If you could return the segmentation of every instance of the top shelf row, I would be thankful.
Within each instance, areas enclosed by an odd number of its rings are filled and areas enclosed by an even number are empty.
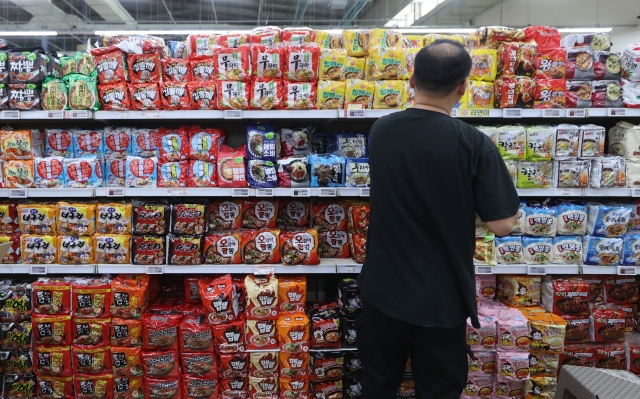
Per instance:
[[[376,119],[402,110],[388,109],[373,109],[369,110],[307,110],[291,111],[287,110],[267,111],[246,111],[238,110],[216,111],[187,110],[183,111],[48,111],[1,111],[0,120],[45,120],[68,119],[81,120],[92,119],[104,121],[158,119],[175,120],[214,119],[335,119],[339,118],[356,119]],[[580,109],[477,109],[453,110],[452,116],[460,118],[506,118],[510,119],[525,118],[589,118],[612,117],[640,117],[640,108],[584,108]]]

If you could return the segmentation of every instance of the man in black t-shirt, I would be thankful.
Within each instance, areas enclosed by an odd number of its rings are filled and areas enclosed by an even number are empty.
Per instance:
[[[466,319],[470,318],[473,325],[479,327],[475,297],[473,256],[475,245],[475,213],[479,215],[491,231],[500,236],[510,234],[520,203],[510,175],[495,145],[487,136],[470,125],[448,115],[464,93],[471,68],[471,59],[461,44],[447,40],[438,40],[418,53],[410,83],[415,91],[414,107],[382,118],[372,126],[369,141],[369,158],[371,182],[371,218],[368,235],[366,260],[358,280],[363,299],[363,314],[357,321],[358,347],[364,368],[362,399],[390,399],[395,397],[410,351],[417,396],[421,399],[458,399],[467,381]]]

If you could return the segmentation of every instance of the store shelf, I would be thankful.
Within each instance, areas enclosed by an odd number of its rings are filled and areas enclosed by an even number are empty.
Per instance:
[[[257,110],[239,111],[232,111],[231,113],[224,111],[194,110],[174,111],[96,111],[94,118],[98,120],[117,120],[164,119],[180,120],[203,119],[336,119],[338,116],[338,110],[288,110],[266,111]]]
[[[95,188],[95,196],[100,197],[171,197],[175,196],[184,197],[208,197],[233,196],[233,189],[227,188],[140,188],[106,187]]]
[[[0,264],[0,274],[31,274],[31,267],[46,266],[47,272],[46,274],[93,274],[95,271],[95,264],[79,265],[63,265],[59,264],[41,265],[8,264]]]
[[[585,189],[567,188],[550,188],[546,189],[517,189],[518,195],[521,197],[543,197],[547,196],[552,197],[633,197],[633,189],[629,188],[617,188],[599,189],[589,188]]]
[[[331,260],[336,264],[337,273],[342,274],[360,274],[363,265],[355,262],[352,258],[335,258]]]
[[[539,266],[537,265],[527,265],[519,264],[517,265],[498,265],[492,266],[493,274],[527,274],[529,266]],[[580,270],[580,266],[576,265],[562,265],[549,264],[540,266],[546,266],[546,274],[551,274],[555,275],[560,274],[579,274]]]
[[[614,275],[618,274],[618,267],[614,266],[587,266],[585,264],[582,268],[582,274],[601,274]],[[636,271],[636,274],[640,274],[640,267],[635,267]],[[624,268],[631,268],[634,266],[624,266]]]
[[[246,264],[224,265],[211,265],[207,264],[199,265],[163,265],[163,274],[224,274],[228,273],[235,274],[253,274],[257,267],[273,267],[275,274],[336,274],[336,266],[332,259],[321,259],[320,265],[305,265],[285,266],[281,264],[270,264],[250,265]],[[128,264],[97,264],[98,273],[125,273],[146,274],[146,266],[142,265]]]
[[[342,351],[356,351],[359,349],[355,348],[351,348],[339,347],[340,348],[321,349],[309,349],[310,352],[323,352]]]
[[[57,189],[51,188],[31,188],[29,189],[0,189],[0,198],[85,198],[94,196],[94,188],[61,188]],[[26,197],[20,194],[26,191]]]
[[[93,119],[94,113],[93,111],[84,110],[80,111],[75,110],[65,111],[49,111],[44,110],[40,111],[2,111],[2,119],[7,120],[15,119],[30,120],[60,120],[64,119],[69,120],[82,120]],[[19,112],[19,118],[14,117],[17,114],[12,114],[11,112]]]

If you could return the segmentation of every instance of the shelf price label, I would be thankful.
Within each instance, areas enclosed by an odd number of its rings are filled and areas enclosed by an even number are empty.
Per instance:
[[[129,119],[130,117],[130,113],[127,111],[121,111],[123,112],[119,112],[119,119]]]
[[[163,274],[163,266],[161,265],[156,265],[152,266],[146,266],[146,274]]]
[[[528,266],[527,269],[527,274],[530,275],[547,275],[546,266]]]
[[[260,265],[256,265],[255,267],[254,265],[254,270],[253,274],[256,275],[265,275],[274,274],[275,272],[275,268],[274,266]]]
[[[20,111],[14,110],[10,110],[6,111],[2,111],[2,119],[20,119]]]
[[[572,189],[556,189],[555,191],[555,195],[558,196],[574,196],[574,191],[573,193]]]
[[[359,118],[361,119],[366,117],[365,110],[363,109],[357,110],[359,109],[348,109],[350,110],[345,110],[346,118]]]
[[[310,189],[308,188],[292,188],[291,191],[291,196],[294,197],[310,197]]]
[[[557,118],[561,117],[561,110],[557,109],[543,109],[542,112],[542,117],[545,118]]]
[[[47,269],[47,265],[31,265],[30,268],[29,274],[32,275],[46,275],[48,270]]]
[[[458,109],[457,112],[457,117],[467,118],[468,117],[473,118],[486,117],[490,117],[490,110],[486,109],[466,109],[462,110]]]
[[[345,266],[345,273],[357,273],[357,271],[356,266]]]
[[[370,195],[370,188],[361,188],[360,187],[359,192],[360,197],[369,197]]]
[[[634,276],[638,273],[635,266],[618,266],[617,269],[617,274],[623,276]]]
[[[64,117],[64,112],[62,111],[57,111],[53,110],[55,111],[47,111],[46,116],[47,119],[63,119]]]
[[[186,188],[170,188],[168,189],[167,190],[167,195],[170,196],[188,196],[188,193]]]
[[[337,195],[337,189],[335,188],[320,188],[319,193],[319,197],[336,197]]]
[[[22,199],[27,198],[27,190],[25,189],[9,189],[9,198],[15,198]]]
[[[522,118],[522,110],[520,109],[515,108],[513,109],[504,109],[503,112],[503,118]]]
[[[634,188],[631,193],[632,195],[630,196],[635,197],[640,197],[640,188]]]
[[[109,188],[107,192],[107,197],[124,197],[125,195],[125,189],[123,188]]]
[[[475,274],[479,275],[484,274],[493,274],[493,267],[489,266],[476,266],[475,269]]]
[[[223,115],[224,119],[242,119],[242,110],[225,110]]]
[[[88,119],[90,114],[88,110],[73,110],[71,111],[66,111],[65,114],[65,119]]]
[[[613,117],[617,117],[626,116],[626,109],[624,108],[609,108],[608,111],[608,116]]]
[[[249,194],[250,192],[248,188],[233,188],[231,193],[232,195],[232,197],[249,197]]]
[[[274,195],[274,193],[273,188],[259,188],[257,189],[256,190],[256,197],[273,197]]]
[[[160,119],[163,117],[161,111],[142,111],[141,116],[143,117],[141,118],[152,119]]]
[[[566,112],[566,116],[569,118],[584,118],[588,117],[588,113],[586,109],[567,109]]]

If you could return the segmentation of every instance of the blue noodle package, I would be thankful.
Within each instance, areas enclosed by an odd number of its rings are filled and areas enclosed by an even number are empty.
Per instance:
[[[553,243],[553,248],[552,263],[557,264],[575,264],[579,265],[582,264],[583,254],[582,248],[583,246],[581,236],[558,236],[553,238],[552,245]]]
[[[557,205],[558,212],[557,235],[585,235],[587,231],[587,217],[588,213],[587,204],[584,202],[570,202],[562,201]]]
[[[146,158],[131,156],[126,157],[126,187],[157,187],[157,168],[158,160],[156,157]]]
[[[103,132],[100,130],[83,130],[77,129],[72,131],[73,141],[73,145],[75,152],[75,157],[90,156],[94,155],[101,156],[104,154],[103,143]]]
[[[526,215],[525,234],[538,237],[554,237],[557,232],[558,219],[557,221],[558,210],[557,207],[533,202],[528,204],[525,209]]]
[[[172,58],[179,58],[184,59],[188,58],[188,47],[186,42],[180,41],[167,41],[167,45],[170,50]]]
[[[34,183],[36,188],[62,188],[65,184],[65,177],[63,164],[64,158],[62,157],[55,156],[53,157],[48,157],[42,158],[36,157],[34,161]]]
[[[143,157],[158,157],[160,156],[158,140],[159,135],[157,129],[134,129],[131,133],[131,155]]]
[[[314,154],[309,157],[309,161],[311,177],[311,187],[337,187],[344,186],[345,171],[345,159],[341,156],[330,154]]]
[[[524,256],[523,258],[525,264],[546,264],[551,263],[552,251],[552,239],[548,237],[530,237],[522,236],[522,243]]]
[[[611,238],[592,236],[584,236],[583,241],[584,265],[609,266],[616,266],[620,265],[621,258],[623,250],[624,243],[622,238]]]
[[[274,125],[270,123],[248,123],[246,126],[247,159],[257,159],[268,160],[275,163],[279,155],[280,142],[279,141],[280,136],[275,133]]]
[[[177,162],[160,162],[157,167],[158,181],[158,187],[186,187],[187,185],[188,161],[181,161]]]
[[[620,205],[606,205],[595,203],[588,203],[587,234],[592,235],[606,237],[621,237],[627,232],[627,228],[630,220],[632,210],[630,206]]]
[[[68,158],[74,157],[74,149],[72,131],[61,129],[45,129],[45,152],[47,157],[56,156],[60,156]]]
[[[370,181],[369,162],[368,158],[346,158],[345,175],[345,187],[370,187]]]
[[[346,158],[363,158],[367,157],[367,136],[359,133],[335,133],[336,145],[335,151],[342,156]]]
[[[88,157],[74,158],[70,158],[64,159],[63,164],[65,186],[72,188],[90,188],[101,187],[103,184],[102,158],[95,156],[86,156]]]
[[[127,168],[126,163],[126,159],[118,158],[107,157],[104,162],[104,166],[105,184],[106,187],[125,187],[126,183],[126,172]]]
[[[637,233],[633,234],[629,234],[624,237],[624,248],[623,257],[621,263],[622,265],[635,266],[640,266],[640,234]]]
[[[498,264],[519,264],[523,263],[523,249],[521,237],[517,236],[508,236],[504,237],[495,237],[496,256]]]
[[[130,154],[131,138],[131,129],[129,128],[108,127],[104,129],[103,136],[103,148],[106,157],[125,158]]]
[[[254,159],[247,161],[247,177],[250,188],[274,188],[278,186],[276,165],[274,162],[265,160]]]

